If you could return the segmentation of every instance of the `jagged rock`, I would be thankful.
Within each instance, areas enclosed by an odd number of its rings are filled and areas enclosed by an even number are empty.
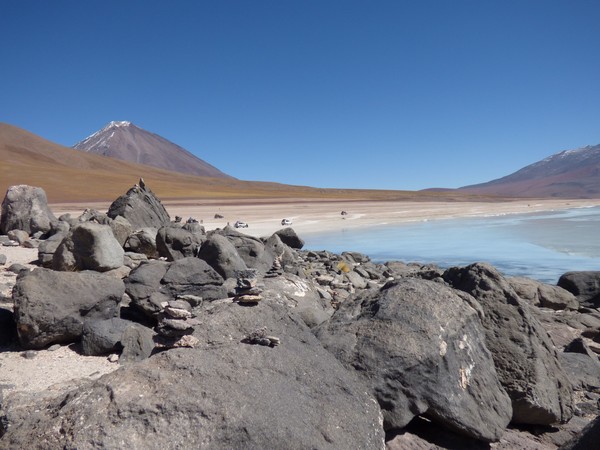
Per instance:
[[[144,254],[140,253],[129,252],[125,252],[124,257],[124,265],[130,268],[131,269],[133,269],[139,266],[143,261],[147,261],[148,257]]]
[[[124,246],[125,249],[132,252],[146,255],[149,258],[153,258],[155,259],[159,257],[156,240],[158,230],[154,228],[142,228],[129,235],[129,236]]]
[[[122,281],[99,273],[89,272],[78,273],[74,272],[58,272],[47,269],[39,268],[29,272],[24,272],[18,276],[13,292],[13,296],[18,334],[21,345],[25,348],[40,349],[50,344],[75,342],[80,339],[83,331],[83,324],[86,319],[102,320],[118,316],[118,306],[125,289]]]
[[[569,352],[559,354],[561,365],[569,377],[571,383],[575,389],[593,391],[600,390],[600,366],[598,363],[598,357],[585,354]]]
[[[108,225],[110,224],[111,219],[108,215],[97,210],[88,208],[77,218],[77,222],[94,222],[99,224]],[[75,224],[72,224],[73,227]]]
[[[259,270],[259,272],[264,273],[272,267],[274,256],[271,252],[266,251],[264,243],[259,239],[239,232],[229,225],[221,230],[216,230],[208,234],[218,234],[224,236],[233,244],[239,255],[248,268],[254,268]]]
[[[379,291],[368,291],[345,301],[329,320],[317,328],[317,336],[326,348],[331,352],[349,369],[355,369],[368,385],[378,400],[384,413],[384,427],[388,430],[403,428],[417,415],[425,415],[438,424],[471,437],[485,441],[497,441],[510,421],[512,412],[509,398],[499,382],[490,353],[485,346],[485,336],[479,320],[478,312],[451,289],[439,283],[415,279],[404,279],[387,285]]]
[[[124,250],[115,238],[111,229],[108,225],[103,225],[91,222],[86,222],[72,228],[69,233],[55,251],[52,265],[53,269],[62,271],[85,270],[92,270],[103,272],[122,267],[124,262]]]
[[[277,231],[275,233],[281,240],[285,244],[290,247],[294,249],[302,249],[305,243],[296,233],[292,228],[288,227]]]
[[[135,230],[142,228],[154,228],[158,229],[170,223],[170,217],[166,210],[160,201],[150,189],[140,183],[127,191],[127,193],[117,199],[111,204],[107,214],[112,219],[121,216],[128,220]]]
[[[285,308],[265,303],[250,309],[230,303],[212,305],[206,327],[194,334],[200,341],[198,348],[174,349],[154,355],[150,359],[127,366],[48,401],[22,402],[8,409],[6,433],[1,443],[8,448],[137,448],[154,449],[177,448],[244,449],[288,448],[349,449],[384,449],[384,439],[379,408],[373,398],[365,393],[364,386],[323,349],[309,330]],[[242,339],[252,331],[266,325],[270,334],[281,338],[282,345],[273,348],[241,343]]]
[[[30,234],[40,231],[45,233],[51,230],[53,223],[58,221],[49,208],[45,191],[41,188],[24,185],[9,186],[1,206],[0,223],[0,234],[6,234],[12,230],[22,230]]]
[[[170,225],[159,229],[156,238],[156,246],[160,257],[165,257],[168,261],[172,261],[183,258],[195,256],[203,240],[203,236],[198,233],[193,233],[179,226]]]
[[[600,307],[600,271],[576,271],[563,274],[559,279],[558,286],[572,293],[582,305],[596,308]]]
[[[463,268],[451,268],[445,272],[444,279],[454,287],[472,295],[482,307],[484,311],[482,322],[486,331],[486,344],[493,356],[496,369],[503,385],[512,400],[514,423],[548,425],[559,422],[566,422],[571,418],[573,408],[572,389],[567,376],[560,365],[557,353],[549,336],[532,312],[529,305],[521,299],[497,270],[488,264],[477,263]]]

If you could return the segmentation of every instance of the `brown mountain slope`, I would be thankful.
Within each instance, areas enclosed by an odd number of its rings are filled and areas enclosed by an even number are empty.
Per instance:
[[[122,160],[151,166],[161,169],[193,175],[221,178],[232,178],[183,148],[156,134],[147,131],[129,122],[123,121],[119,122],[113,121],[100,130],[75,145],[75,149],[94,154],[116,158]]]
[[[560,152],[525,167],[507,176],[485,183],[460,188],[465,192],[516,197],[546,197],[569,198],[600,198],[600,145],[596,145]]]
[[[27,184],[44,188],[51,202],[110,201],[122,194],[142,177],[155,193],[162,199],[215,199],[272,198],[288,199],[301,198],[320,200],[336,199],[341,200],[455,200],[474,198],[465,194],[452,192],[448,193],[399,191],[322,189],[265,182],[247,182],[229,178],[215,178],[191,176],[83,152],[58,145],[17,127],[0,123],[0,192],[4,193],[10,185]]]

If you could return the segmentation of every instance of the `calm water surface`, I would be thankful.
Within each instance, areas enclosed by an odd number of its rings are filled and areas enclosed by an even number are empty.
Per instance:
[[[335,232],[302,235],[306,242],[305,249],[328,250],[337,253],[344,251],[357,251],[368,255],[376,262],[395,260],[410,262],[435,263],[442,267],[467,265],[479,261],[490,262],[506,275],[523,276],[554,284],[563,273],[575,270],[600,270],[600,207],[593,207],[551,212],[474,218],[439,220],[355,230],[342,228]]]

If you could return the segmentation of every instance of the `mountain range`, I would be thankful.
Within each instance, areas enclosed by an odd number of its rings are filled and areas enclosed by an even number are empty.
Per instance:
[[[600,198],[600,145],[591,146],[560,152],[499,179],[458,189],[435,189],[420,191],[341,189],[324,189],[267,182],[253,182],[237,180],[195,156],[181,147],[153,133],[148,132],[128,122],[113,122],[76,145],[77,149],[62,146],[15,126],[0,123],[0,191],[4,192],[10,185],[27,184],[44,187],[51,202],[106,201],[115,199],[142,177],[162,199],[216,199],[255,198],[363,200],[461,200],[525,197]]]
[[[460,190],[472,193],[513,197],[548,197],[571,198],[600,198],[600,144],[571,150],[562,151],[525,167],[507,176],[484,183],[464,187]]]
[[[112,121],[103,128],[74,145],[75,149],[104,156],[106,156],[168,170],[187,174],[220,178],[233,178],[215,167],[197,157],[189,151],[158,135],[145,130],[127,121]]]

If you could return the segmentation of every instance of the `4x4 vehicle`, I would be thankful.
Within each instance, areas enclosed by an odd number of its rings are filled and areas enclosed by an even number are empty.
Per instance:
[[[284,219],[281,221],[281,225],[292,225],[292,221],[288,219]]]
[[[248,228],[248,224],[246,222],[240,221],[239,220],[235,222],[234,227],[237,228]]]

